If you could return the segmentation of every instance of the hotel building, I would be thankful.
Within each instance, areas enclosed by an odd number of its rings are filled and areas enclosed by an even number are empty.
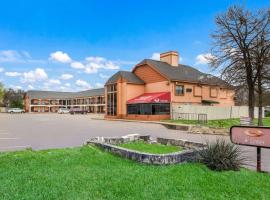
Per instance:
[[[63,92],[47,91],[43,91],[31,90],[26,93],[24,98],[25,112],[45,112],[47,113],[52,112],[57,112],[59,108],[70,108],[79,107],[80,109],[88,111],[90,113],[105,113],[105,109],[104,88],[100,88],[102,89],[97,89],[89,90],[78,92]]]
[[[202,72],[190,66],[184,65],[178,63],[179,59],[178,52],[172,51],[160,54],[160,61],[148,59],[143,60],[135,66],[131,72],[127,71],[119,71],[109,78],[105,85],[105,91],[106,111],[105,118],[119,118],[128,119],[151,120],[169,119],[172,111],[172,107],[176,105],[180,106],[184,104],[193,105],[231,106],[234,105],[234,99],[235,91],[229,84],[219,78]]]

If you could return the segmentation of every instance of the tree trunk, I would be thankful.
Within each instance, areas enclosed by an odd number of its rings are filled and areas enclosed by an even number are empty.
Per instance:
[[[262,95],[263,95],[262,88],[261,76],[258,76],[258,126],[263,126],[263,115],[262,102],[263,104]]]
[[[249,85],[248,90],[249,90],[248,93],[249,99],[248,97],[248,102],[249,116],[251,119],[252,121],[254,118],[254,112],[255,98],[254,89],[254,85],[250,84],[252,85]]]

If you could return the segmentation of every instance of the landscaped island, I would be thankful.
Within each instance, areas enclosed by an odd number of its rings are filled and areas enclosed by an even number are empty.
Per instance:
[[[145,141],[134,141],[127,143],[119,144],[120,147],[123,147],[129,149],[138,151],[147,153],[160,154],[164,154],[176,152],[183,150],[184,149],[178,146],[166,145],[155,143],[152,144],[144,142]]]
[[[56,150],[34,151],[28,151],[0,154],[0,199],[36,199],[116,199],[204,199],[269,199],[270,195],[270,175],[244,169],[238,172],[231,171],[223,172],[215,172],[200,164],[187,164],[164,166],[154,166],[141,164],[112,155],[92,146],[85,146],[80,148],[60,149]]]

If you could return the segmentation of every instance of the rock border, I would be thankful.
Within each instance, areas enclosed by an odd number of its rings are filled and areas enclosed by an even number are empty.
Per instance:
[[[105,137],[107,138],[102,137],[90,138],[85,144],[96,146],[106,151],[120,156],[124,158],[129,159],[141,163],[156,165],[165,165],[181,163],[188,162],[193,162],[197,156],[199,151],[203,149],[205,145],[201,143],[192,142],[190,141],[177,139],[157,138],[157,141],[152,141],[149,136],[142,136],[137,134],[134,134],[121,137]],[[150,143],[156,142],[162,144],[169,145],[180,146],[186,149],[181,151],[165,154],[154,154],[141,152],[121,147],[115,145],[128,142],[137,140],[143,140]]]

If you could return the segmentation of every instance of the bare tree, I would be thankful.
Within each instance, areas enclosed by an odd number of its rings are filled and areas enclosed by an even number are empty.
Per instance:
[[[234,6],[229,8],[227,12],[219,15],[216,18],[216,22],[217,30],[212,35],[214,42],[212,50],[212,55],[209,59],[213,68],[221,70],[221,76],[230,83],[238,87],[245,86],[248,88],[248,97],[249,115],[253,120],[254,116],[255,96],[255,88],[258,75],[256,66],[254,65],[253,54],[254,43],[265,28],[266,11],[263,13],[259,11],[255,13],[253,13],[241,7]]]
[[[270,67],[270,14],[270,9],[268,10],[262,10],[258,12],[260,14],[261,24],[255,31],[259,32],[258,33],[257,37],[255,38],[253,43],[252,44],[252,65],[254,65],[256,69],[257,82],[256,86],[257,84],[256,90],[258,94],[258,125],[261,126],[263,125],[263,119],[262,121],[263,111],[263,90],[266,90],[267,86],[269,82],[270,72],[269,73]]]

